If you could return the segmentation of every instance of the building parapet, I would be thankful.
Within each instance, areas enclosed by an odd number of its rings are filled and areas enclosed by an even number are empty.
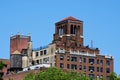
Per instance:
[[[23,71],[36,70],[42,68],[40,67],[45,67],[46,68],[50,67],[50,64],[39,64],[35,65],[32,65],[27,67],[23,69]]]
[[[46,46],[41,46],[38,48],[33,48],[33,51],[37,51],[48,48],[50,46],[48,45]]]
[[[89,52],[85,53],[81,52],[70,51],[70,54],[79,55],[83,56],[87,56],[96,57],[96,56],[95,52],[94,54],[87,53]]]
[[[10,39],[13,39],[18,37],[23,38],[29,38],[29,36],[21,35],[13,35],[15,36],[11,36]]]

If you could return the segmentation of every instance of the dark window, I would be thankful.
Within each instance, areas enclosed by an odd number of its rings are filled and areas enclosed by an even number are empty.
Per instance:
[[[36,60],[36,63],[39,64],[39,60]]]
[[[59,36],[63,35],[63,28],[61,26],[59,29]]]
[[[100,60],[100,65],[104,64],[103,63],[103,60]]]
[[[60,68],[64,68],[64,64],[62,63],[60,63]]]
[[[43,51],[40,51],[40,56],[44,55],[43,54]]]
[[[82,70],[82,65],[80,65],[79,70]]]
[[[67,56],[67,61],[70,61],[70,56]]]
[[[48,54],[47,53],[47,50],[44,50],[44,55]]]
[[[82,59],[84,60],[84,63],[86,63],[86,58]]]
[[[97,64],[99,64],[99,60],[97,60]]]
[[[99,72],[99,67],[97,67],[97,72]]]
[[[91,64],[94,64],[94,59],[89,59],[89,63]]]
[[[67,34],[67,25],[65,25],[64,29],[64,33]]]
[[[77,65],[73,64],[71,64],[71,69],[77,70],[75,69],[77,69]]]
[[[85,73],[86,71],[86,66],[83,67],[84,71]]]
[[[71,57],[71,61],[77,62],[77,57]]]
[[[106,70],[106,73],[110,73],[110,69],[108,67]]]
[[[67,69],[70,69],[70,65],[68,63],[67,65]]]
[[[71,32],[69,33],[73,34],[73,26],[72,24],[70,30]]]
[[[73,34],[76,34],[77,30],[76,25],[75,25],[73,30]]]
[[[39,55],[39,52],[36,52],[36,57],[40,56]]]
[[[60,55],[60,60],[64,60],[64,56],[62,55]]]
[[[89,67],[89,71],[92,72],[94,71],[94,67],[90,66]]]
[[[103,72],[103,68],[100,68],[100,72]]]
[[[106,60],[106,65],[109,66],[110,66],[110,61],[108,60]]]

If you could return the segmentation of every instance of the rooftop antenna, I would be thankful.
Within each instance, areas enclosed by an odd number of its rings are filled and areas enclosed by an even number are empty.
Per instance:
[[[13,36],[13,34],[10,35]]]
[[[93,40],[91,40],[91,47],[93,50]]]
[[[17,32],[17,35],[19,35],[19,32]]]
[[[28,36],[30,36],[30,32],[29,31]]]

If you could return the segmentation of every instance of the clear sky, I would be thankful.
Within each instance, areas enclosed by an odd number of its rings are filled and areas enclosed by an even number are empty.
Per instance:
[[[83,21],[84,21],[84,44],[86,45],[90,45],[91,40],[93,40],[94,47],[98,47],[100,50],[100,54],[110,55],[114,56],[114,60],[115,66],[114,64],[114,69],[117,74],[120,74],[120,0],[71,0],[23,0],[0,0],[0,58],[8,58],[9,60],[10,42],[10,38],[11,34],[18,34],[16,33],[27,35],[30,33],[32,38],[33,44],[33,48],[36,48],[40,46],[44,46],[50,43],[53,39],[53,35],[55,26],[54,24],[59,21],[69,16],[72,16]]]

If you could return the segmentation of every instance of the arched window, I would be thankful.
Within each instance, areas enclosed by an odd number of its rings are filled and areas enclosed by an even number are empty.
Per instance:
[[[70,34],[73,34],[73,25],[71,25],[70,30]]]
[[[59,36],[63,35],[63,28],[61,26],[58,31],[59,31]]]
[[[73,34],[76,34],[77,31],[76,24],[73,29]]]

